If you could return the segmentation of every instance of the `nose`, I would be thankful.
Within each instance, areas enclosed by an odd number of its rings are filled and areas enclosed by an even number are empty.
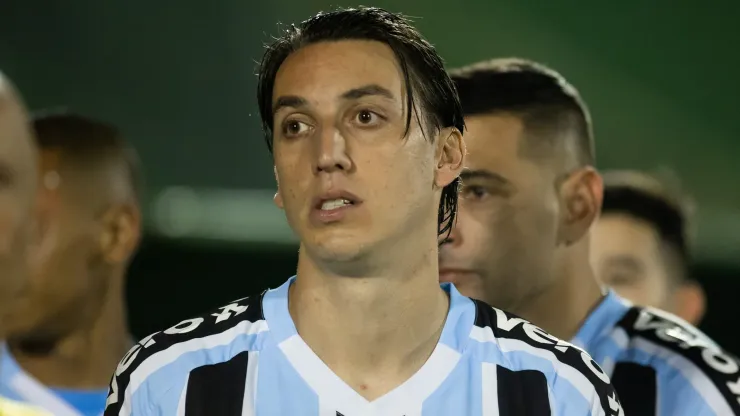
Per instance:
[[[333,128],[327,128],[318,135],[317,146],[318,150],[318,154],[316,166],[316,173],[324,172],[329,173],[337,171],[348,171],[352,168],[352,163],[348,153],[348,146],[347,141],[339,129]]]
[[[462,235],[460,231],[460,227],[458,223],[460,217],[458,217],[448,236],[444,235],[440,236],[441,241],[440,244],[440,248],[448,247],[450,248],[459,246],[462,242]]]

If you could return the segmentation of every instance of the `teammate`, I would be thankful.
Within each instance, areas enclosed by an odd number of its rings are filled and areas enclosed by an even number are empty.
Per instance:
[[[267,49],[259,70],[258,100],[269,149],[273,153],[278,190],[274,199],[301,240],[297,275],[278,288],[255,297],[240,299],[211,313],[187,321],[143,339],[121,362],[112,381],[106,415],[385,415],[510,415],[533,414],[608,415],[622,414],[609,380],[585,353],[506,313],[463,297],[451,286],[437,283],[437,237],[454,222],[458,175],[464,165],[463,117],[455,91],[439,56],[406,19],[375,7],[324,12],[290,29]]]
[[[0,366],[0,391],[3,395],[43,407],[58,416],[75,415],[100,415],[104,410],[110,376],[121,356],[134,344],[128,332],[124,302],[124,280],[127,265],[139,241],[141,223],[137,191],[139,186],[137,158],[115,127],[80,115],[57,112],[40,115],[33,122],[41,150],[42,203],[49,219],[42,224],[45,236],[39,268],[32,276],[29,292],[12,312],[6,328],[8,336]]]
[[[740,366],[696,329],[657,310],[632,307],[615,294],[602,292],[589,262],[589,231],[599,212],[602,201],[602,181],[594,166],[593,136],[589,112],[576,90],[561,76],[543,65],[520,59],[499,59],[452,71],[466,118],[468,155],[456,227],[440,249],[440,280],[454,282],[462,293],[508,309],[561,338],[585,348],[610,376],[622,401],[625,414],[690,415],[729,415],[740,410]]]
[[[705,307],[705,296],[700,284],[689,276],[690,250],[690,236],[688,230],[688,214],[686,204],[682,197],[657,178],[636,171],[612,171],[604,174],[604,199],[601,215],[592,232],[591,257],[598,279],[611,287],[620,295],[639,305],[657,307],[673,313],[694,325],[700,323]]]
[[[7,311],[14,306],[15,299],[26,289],[31,254],[30,250],[37,242],[38,235],[34,231],[34,204],[37,187],[37,151],[25,108],[10,81],[0,72],[0,178],[2,179],[0,189],[0,338],[4,335],[8,320]],[[42,410],[9,400],[0,392],[0,416],[34,416],[47,415]],[[4,368],[0,356],[0,372]]]

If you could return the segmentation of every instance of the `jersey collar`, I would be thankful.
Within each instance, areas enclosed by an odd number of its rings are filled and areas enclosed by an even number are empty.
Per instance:
[[[440,340],[426,363],[411,377],[395,389],[372,401],[366,400],[342,380],[322,361],[315,354],[297,333],[288,308],[288,288],[295,280],[294,276],[280,287],[267,292],[263,299],[263,311],[271,332],[277,342],[277,346],[300,376],[321,398],[325,398],[326,402],[320,402],[320,409],[329,411],[325,414],[345,413],[392,415],[396,414],[415,415],[422,414],[422,404],[450,375],[459,361],[473,325],[475,316],[475,306],[471,300],[460,295],[452,285],[446,283],[441,287],[450,295],[450,306]]]
[[[610,289],[596,307],[587,317],[585,321],[571,342],[577,346],[584,349],[589,350],[593,343],[600,339],[603,335],[611,333],[612,329],[628,310],[631,306],[629,302],[619,296]]]
[[[440,339],[440,343],[444,344],[456,351],[462,353],[467,343],[475,318],[475,305],[469,298],[462,296],[451,283],[441,283],[441,288],[450,295],[450,306]],[[268,323],[272,335],[277,344],[298,333],[289,311],[288,304],[288,294],[290,285],[295,282],[296,276],[293,276],[278,288],[267,291],[263,299],[263,310],[264,316]]]

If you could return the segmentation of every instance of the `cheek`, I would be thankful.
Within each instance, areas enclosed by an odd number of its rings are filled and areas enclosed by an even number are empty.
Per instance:
[[[652,287],[644,281],[640,281],[632,284],[615,287],[614,290],[621,296],[640,306],[660,306],[660,302],[661,296],[656,292],[656,288]]]
[[[537,239],[543,241],[553,239],[557,231],[559,218],[558,217],[558,201],[554,198],[542,198],[532,197],[525,199],[520,203],[513,207],[514,214],[516,218],[516,222],[522,232],[532,239]]]
[[[7,197],[0,197],[0,252],[7,254],[18,248],[18,246],[27,242],[24,235],[28,227],[24,227],[27,223],[26,215],[23,215],[20,208]]]
[[[305,191],[306,185],[309,180],[311,175],[298,169],[295,164],[287,165],[283,164],[282,166],[277,166],[277,178],[279,186],[279,191],[285,205],[287,206],[291,206],[293,201],[297,200],[300,196],[301,190]]]
[[[353,160],[358,177],[351,181],[360,181],[369,186],[368,191],[374,194],[374,200],[387,202],[392,208],[400,208],[406,205],[415,209],[423,204],[428,204],[427,200],[433,193],[433,173],[431,169],[431,161],[418,152],[410,152],[398,145],[387,145],[378,147],[365,147],[356,151]]]

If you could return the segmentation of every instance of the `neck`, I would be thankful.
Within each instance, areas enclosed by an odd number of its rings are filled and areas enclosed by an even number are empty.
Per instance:
[[[597,305],[603,297],[602,289],[598,283],[588,260],[588,238],[566,249],[556,261],[556,265],[554,269],[553,285],[547,290],[532,298],[518,314],[555,336],[561,339],[568,341],[573,338],[588,316]]]
[[[449,298],[438,284],[437,249],[436,241],[431,239],[432,244],[424,249],[417,249],[412,255],[399,256],[399,261],[391,262],[396,266],[386,268],[373,275],[348,277],[330,272],[305,255],[299,256],[298,276],[289,294],[290,311],[300,335],[316,354],[339,376],[364,396],[370,398],[389,390],[404,381],[419,369],[431,354],[441,334],[449,305]],[[388,381],[398,379],[398,384]]]
[[[57,340],[48,353],[40,354],[24,350],[21,342],[9,342],[9,347],[14,357],[21,367],[45,385],[58,388],[79,389],[101,389],[107,386],[118,362],[133,344],[133,340],[128,332],[123,295],[123,271],[112,280],[121,283],[110,287],[99,315],[87,325],[81,326]]]

